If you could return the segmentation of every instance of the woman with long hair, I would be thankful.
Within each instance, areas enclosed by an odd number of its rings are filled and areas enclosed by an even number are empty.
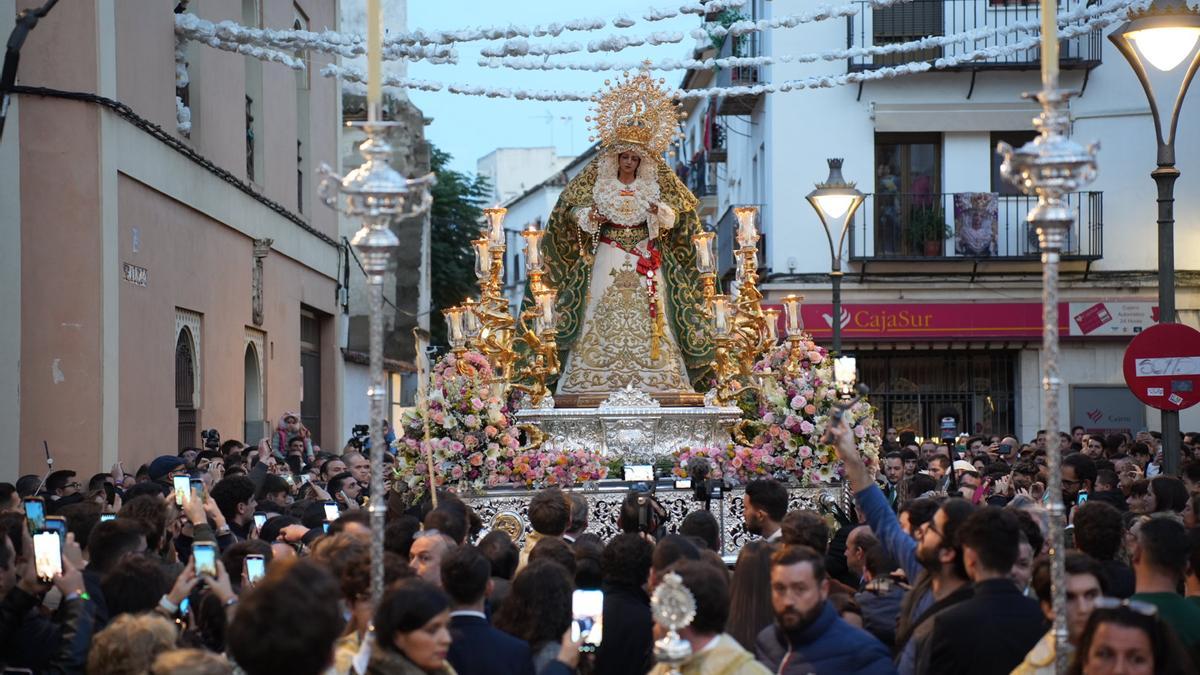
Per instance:
[[[1099,598],[1095,605],[1068,671],[1069,675],[1108,675],[1112,673],[1125,673],[1131,675],[1182,675],[1196,672],[1195,666],[1171,629],[1159,619],[1155,605],[1136,601],[1122,601],[1112,598]]]
[[[454,671],[446,659],[451,642],[449,598],[437,587],[419,578],[402,580],[385,594],[374,616],[375,641],[366,675],[454,675]]]
[[[756,638],[759,632],[774,621],[770,584],[770,558],[776,547],[764,540],[754,540],[743,546],[736,562],[730,588],[730,610],[726,631],[731,635],[747,650],[753,652],[755,648]]]
[[[532,559],[513,579],[510,592],[502,608],[494,618],[494,626],[529,643],[536,673],[560,655],[560,646],[572,620],[572,599],[573,587],[570,575],[562,565],[547,558]]]

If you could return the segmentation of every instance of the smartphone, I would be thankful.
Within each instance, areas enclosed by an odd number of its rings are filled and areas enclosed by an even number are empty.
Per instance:
[[[295,479],[292,473],[286,473],[282,475],[289,487],[294,488],[295,486]]]
[[[111,513],[102,513],[100,516],[100,522],[106,522],[117,519],[117,514]]]
[[[44,500],[40,497],[27,497],[23,499],[27,524],[31,535],[45,529],[45,507]]]
[[[594,652],[601,643],[602,639],[602,617],[604,593],[599,590],[575,590],[572,597],[572,640],[579,641],[582,637],[581,652]]]
[[[180,602],[178,610],[179,615],[186,617],[190,609],[190,598],[185,596],[181,602]]]
[[[206,498],[204,481],[200,479],[190,479],[190,489],[198,495],[198,496],[202,503]]]
[[[300,477],[301,481],[301,485],[308,484],[311,480],[311,475],[307,473],[303,473]]]
[[[215,578],[217,574],[216,563],[216,547],[214,543],[210,542],[195,542],[192,546],[192,554],[195,573],[198,576],[207,576],[211,578]]]
[[[177,506],[182,507],[186,498],[190,493],[191,486],[189,476],[177,476],[173,477],[173,485],[175,496],[175,501]]]
[[[1083,504],[1087,502],[1089,497],[1088,491],[1082,489],[1078,491],[1077,500],[1077,505]]]
[[[45,530],[52,531],[59,535],[61,542],[64,542],[67,534],[67,523],[65,518],[60,516],[46,516]]]
[[[256,512],[253,514],[253,518],[256,529],[261,530],[265,524],[267,520],[267,514],[264,512]]]
[[[327,519],[322,523],[322,527],[323,533],[328,534],[330,523]]]
[[[61,544],[58,534],[49,530],[44,530],[33,534],[35,561],[35,569],[39,579],[45,582],[50,582],[62,572]]]
[[[340,515],[337,502],[332,500],[324,502],[325,521],[331,521],[336,520]]]
[[[1011,454],[1013,447],[1011,444],[1001,444],[998,448],[998,455],[1007,455]]]
[[[245,557],[245,580],[250,584],[257,583],[265,574],[265,560],[263,556],[258,554],[250,554]]]

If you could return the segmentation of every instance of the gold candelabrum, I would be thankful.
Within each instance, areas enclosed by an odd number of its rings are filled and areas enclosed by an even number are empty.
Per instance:
[[[511,387],[528,393],[534,405],[538,405],[549,393],[545,379],[558,373],[556,292],[545,280],[541,245],[544,232],[532,224],[520,234],[525,241],[525,261],[533,302],[519,315],[519,321],[513,317],[503,286],[506,239],[504,224],[507,208],[484,208],[487,224],[480,237],[472,241],[475,258],[475,271],[480,291],[480,300],[467,299],[462,305],[444,310],[451,351],[459,357],[460,373],[467,367],[460,357],[469,349],[475,349],[487,358],[494,372],[490,386],[492,395],[503,398]],[[527,346],[525,363],[518,363],[517,339]]]
[[[715,391],[718,402],[729,403],[739,392],[749,388],[757,388],[753,366],[765,352],[777,343],[779,310],[764,310],[761,305],[763,297],[758,288],[757,262],[759,234],[757,226],[758,207],[742,206],[733,209],[739,223],[735,236],[738,247],[735,253],[737,261],[734,292],[728,295],[716,293],[715,232],[702,232],[693,236],[697,268],[700,273],[707,314],[712,321],[715,350],[712,365],[717,381]]]

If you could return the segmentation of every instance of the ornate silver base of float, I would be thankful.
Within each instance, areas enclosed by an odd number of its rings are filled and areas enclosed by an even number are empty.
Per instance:
[[[555,408],[552,397],[547,396],[539,407],[522,409],[515,414],[519,422],[533,424],[546,434],[544,447],[565,449],[598,448],[607,458],[620,458],[627,464],[649,464],[682,448],[724,444],[730,441],[727,427],[741,417],[739,408],[708,405],[701,407],[665,407],[647,393],[628,387],[614,393],[596,408]]]
[[[536,491],[496,489],[463,498],[481,518],[486,529],[503,529],[511,534],[518,533],[514,539],[520,547],[526,533],[531,531],[527,512],[529,501]],[[620,532],[617,523],[622,503],[632,484],[615,479],[573,489],[583,495],[589,504],[588,531],[607,541]],[[743,512],[744,489],[736,488],[726,492],[724,499],[711,501],[711,508],[722,530],[722,555],[736,554],[744,544],[754,537],[744,530]],[[659,484],[655,496],[669,513],[668,532],[675,532],[689,512],[705,509],[704,502],[694,500],[692,489],[677,489]],[[789,509],[808,509],[826,512],[831,503],[842,503],[842,488],[837,485],[820,487],[789,487]]]

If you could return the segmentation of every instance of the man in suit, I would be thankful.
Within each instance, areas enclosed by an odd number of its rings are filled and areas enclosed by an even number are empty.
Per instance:
[[[990,505],[971,513],[957,533],[963,550],[963,560],[967,573],[974,585],[974,596],[938,614],[935,618],[932,633],[918,655],[916,672],[933,675],[1010,673],[1041,638],[1047,628],[1037,601],[1023,596],[1009,575],[1018,556],[1021,527],[1016,513]]]
[[[441,561],[441,576],[443,588],[450,597],[452,604],[450,629],[452,640],[447,659],[458,675],[490,674],[507,675],[534,675],[534,670],[530,649],[527,643],[491,626],[484,613],[484,602],[492,587],[490,562],[477,547],[466,545],[453,550]]]

